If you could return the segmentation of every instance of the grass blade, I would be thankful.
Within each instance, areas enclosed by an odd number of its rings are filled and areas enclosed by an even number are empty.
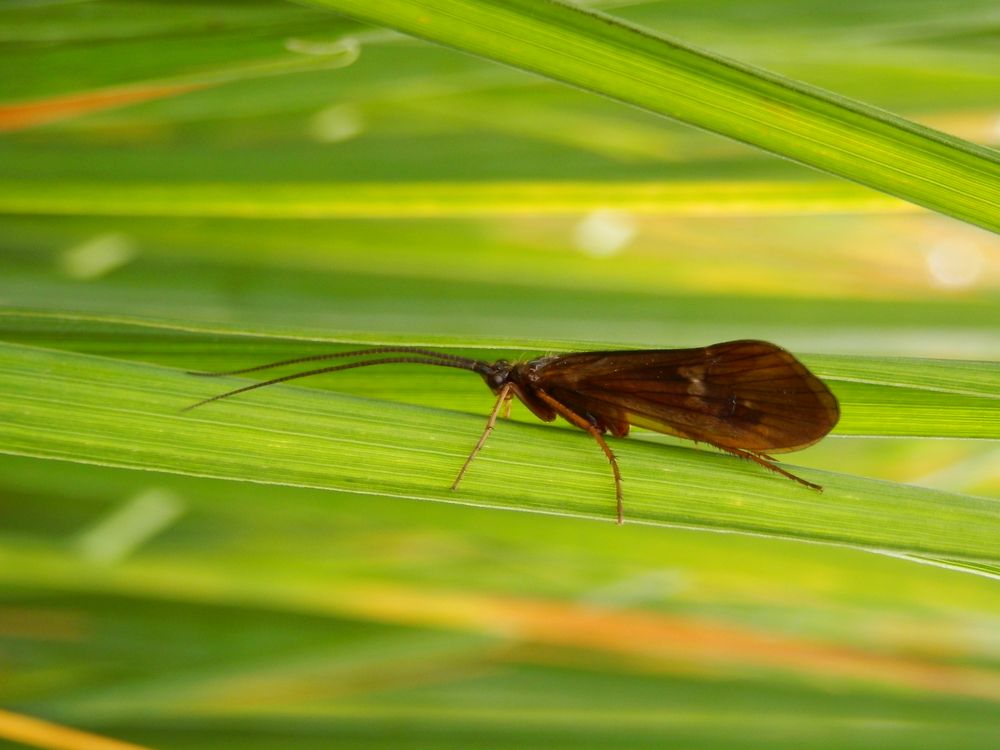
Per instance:
[[[724,135],[995,231],[1000,230],[1000,159],[996,152],[918,125],[881,110],[703,51],[600,14],[549,0],[382,0],[312,0],[313,4],[556,79]]]
[[[110,184],[64,182],[57,185],[19,181],[0,182],[0,213],[15,215],[53,215],[309,219],[480,217],[519,215],[577,214],[598,209],[617,209],[658,216],[750,216],[792,214],[904,214],[920,211],[905,203],[846,183],[818,182],[795,185],[777,182],[687,182],[655,183],[561,182],[401,183],[275,184],[259,183]]]
[[[228,384],[201,381],[177,370],[5,344],[0,347],[0,390],[8,395],[0,405],[0,444],[6,453],[176,473],[606,519],[614,515],[610,478],[603,458],[585,435],[540,425],[504,424],[456,494],[447,488],[482,425],[482,417],[293,388],[275,388],[255,399],[224,401],[181,416],[177,410]],[[826,492],[817,494],[723,455],[695,449],[673,448],[636,441],[615,441],[626,479],[627,518],[631,521],[773,535],[992,562],[999,560],[1000,508],[996,501],[808,470],[804,475],[825,484]]]

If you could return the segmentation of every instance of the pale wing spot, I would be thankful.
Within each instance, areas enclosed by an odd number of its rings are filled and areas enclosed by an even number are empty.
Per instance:
[[[704,382],[705,368],[699,365],[678,368],[678,372],[684,379],[688,381],[687,390],[688,394],[694,396],[704,396],[707,392],[707,387]]]

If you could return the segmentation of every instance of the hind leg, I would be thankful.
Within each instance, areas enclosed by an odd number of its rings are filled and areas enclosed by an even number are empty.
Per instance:
[[[823,488],[819,485],[808,481],[799,477],[784,469],[766,454],[755,453],[751,451],[732,448],[725,448],[718,446],[721,449],[743,459],[750,460],[767,469],[786,477],[811,489],[822,492]]]

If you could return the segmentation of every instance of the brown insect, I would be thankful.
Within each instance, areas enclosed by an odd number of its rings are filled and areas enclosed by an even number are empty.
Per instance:
[[[632,425],[710,445],[756,463],[817,491],[823,488],[782,469],[769,454],[795,451],[816,443],[834,427],[839,417],[838,401],[827,387],[790,353],[772,343],[742,340],[689,349],[588,352],[543,357],[524,362],[498,361],[491,363],[415,347],[386,347],[297,358],[224,373],[192,373],[211,376],[243,374],[286,365],[348,357],[389,354],[401,355],[313,369],[241,387],[188,406],[184,411],[251,390],[304,377],[367,366],[394,364],[421,364],[470,370],[480,374],[497,399],[484,431],[456,477],[451,489],[456,489],[469,466],[486,441],[503,407],[507,418],[514,395],[540,419],[549,423],[559,416],[593,436],[609,460],[615,481],[618,524],[624,522],[621,477],[617,461],[603,436],[606,431],[617,437],[626,437]]]

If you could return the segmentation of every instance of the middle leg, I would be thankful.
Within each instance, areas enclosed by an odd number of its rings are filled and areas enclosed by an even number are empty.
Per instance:
[[[617,461],[615,456],[605,440],[600,430],[584,418],[574,412],[541,389],[537,389],[535,393],[555,411],[576,426],[590,433],[595,439],[602,449],[610,463],[614,477],[616,493],[617,525],[623,525],[623,503],[622,480]]]

